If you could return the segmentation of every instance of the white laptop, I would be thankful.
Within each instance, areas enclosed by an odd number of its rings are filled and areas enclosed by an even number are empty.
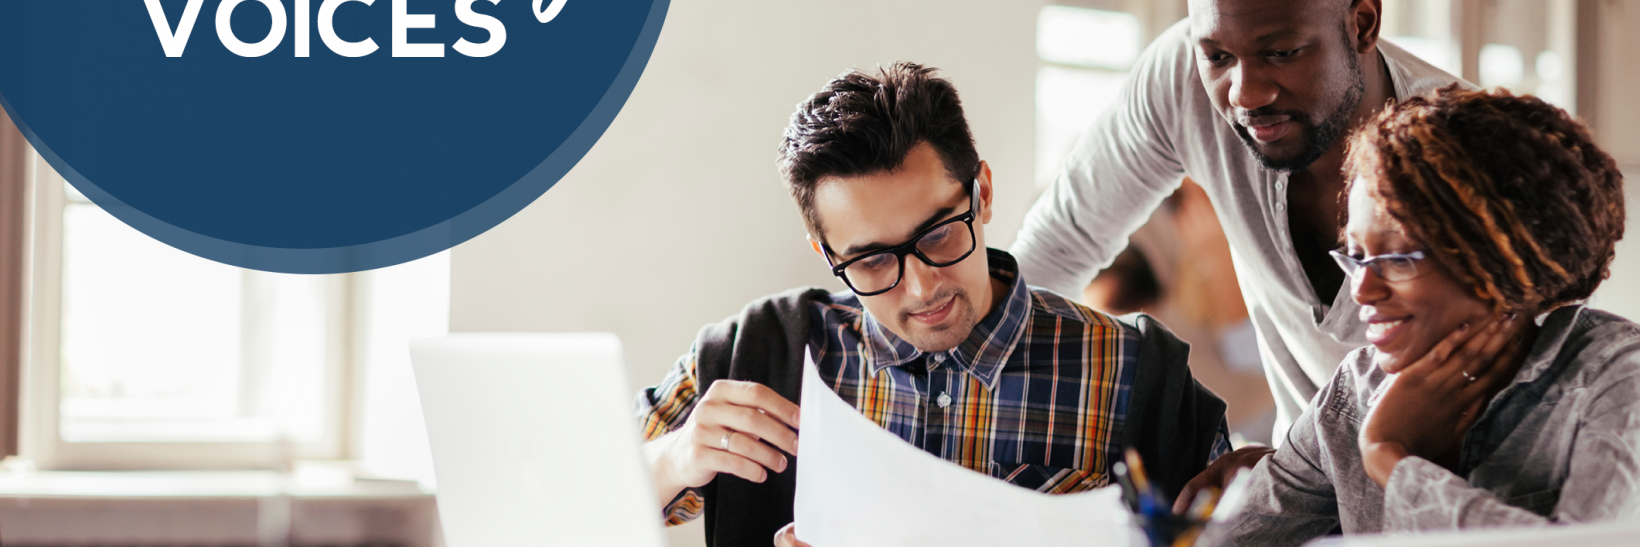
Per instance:
[[[640,435],[631,404],[635,393],[628,385],[617,338],[612,334],[472,334],[412,341],[411,354],[432,453],[438,487],[437,506],[448,547],[574,546],[591,545],[659,547],[665,544],[659,507],[640,453]]]

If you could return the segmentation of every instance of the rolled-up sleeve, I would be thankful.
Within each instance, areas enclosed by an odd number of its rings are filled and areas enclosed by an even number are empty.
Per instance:
[[[676,429],[686,422],[698,399],[695,353],[691,351],[678,359],[659,384],[641,389],[635,400],[636,412],[645,439],[652,441]],[[663,513],[667,526],[681,524],[699,517],[705,499],[697,488],[688,488],[683,491],[666,506]]]
[[[1609,384],[1588,404],[1574,437],[1568,474],[1559,492],[1543,492],[1524,496],[1522,502],[1532,503],[1545,499],[1555,499],[1553,510],[1548,517],[1502,501],[1491,491],[1469,485],[1465,479],[1436,464],[1415,456],[1403,459],[1394,469],[1385,488],[1385,531],[1427,531],[1485,527],[1524,526],[1630,519],[1640,516],[1640,378],[1629,377]]]
[[[1337,497],[1332,481],[1321,464],[1322,453],[1316,412],[1305,413],[1289,431],[1286,441],[1277,451],[1254,467],[1247,501],[1230,532],[1230,544],[1256,546],[1301,545],[1309,540],[1330,533],[1339,523]],[[1318,398],[1311,408],[1326,408],[1325,403]]]

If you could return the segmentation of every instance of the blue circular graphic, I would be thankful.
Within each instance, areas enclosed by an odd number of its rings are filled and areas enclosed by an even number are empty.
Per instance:
[[[544,193],[574,166],[611,123],[635,85],[652,52],[668,7],[668,0],[130,0],[116,1],[0,0],[0,102],[39,152],[77,189],[121,220],[156,239],[199,256],[242,267],[285,273],[340,273],[390,266],[445,250],[492,228]]]

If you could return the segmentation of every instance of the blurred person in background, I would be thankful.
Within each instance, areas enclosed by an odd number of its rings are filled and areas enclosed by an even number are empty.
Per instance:
[[[1129,238],[1129,246],[1086,287],[1081,300],[1084,304],[1116,316],[1143,311],[1159,319],[1183,340],[1191,343],[1189,362],[1194,377],[1224,400],[1234,447],[1249,443],[1270,444],[1275,410],[1259,353],[1256,336],[1240,293],[1228,244],[1206,193],[1192,181],[1185,179],[1179,189],[1160,206],[1148,222]]]
[[[1278,451],[1255,468],[1248,501],[1230,537],[1239,545],[1298,545],[1340,527],[1345,534],[1430,531],[1622,520],[1640,517],[1640,325],[1583,304],[1606,277],[1625,223],[1623,180],[1612,158],[1595,145],[1588,131],[1563,111],[1534,97],[1448,88],[1392,106],[1351,139],[1346,248],[1334,253],[1368,329],[1369,345],[1350,354]]]

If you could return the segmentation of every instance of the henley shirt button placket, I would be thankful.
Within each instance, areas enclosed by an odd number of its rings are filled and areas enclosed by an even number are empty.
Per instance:
[[[1279,214],[1284,213],[1286,207],[1284,201],[1286,196],[1282,195],[1277,195],[1274,207],[1275,211]],[[1282,239],[1284,243],[1289,240],[1287,227],[1285,222],[1282,222],[1281,226],[1278,230],[1278,236]],[[1284,181],[1276,181],[1276,191],[1281,192],[1285,185]]]
[[[1274,187],[1277,195],[1273,196],[1277,201],[1275,205],[1275,210],[1279,213],[1284,211],[1285,207],[1284,203],[1285,197],[1284,193],[1286,184],[1286,179],[1275,180]],[[1281,226],[1278,230],[1278,236],[1285,242],[1288,238],[1287,226],[1283,222]]]

